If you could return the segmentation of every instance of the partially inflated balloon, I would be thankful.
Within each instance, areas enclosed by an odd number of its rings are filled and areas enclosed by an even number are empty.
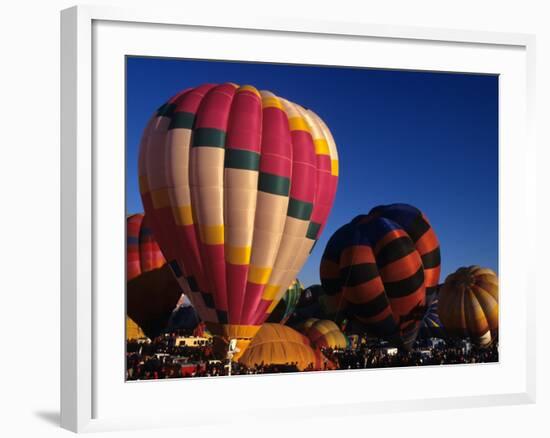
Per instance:
[[[335,232],[329,241],[322,258],[320,273],[323,287],[327,295],[332,296],[332,304],[338,312],[345,310],[347,314],[360,320],[374,334],[406,348],[411,347],[418,333],[420,320],[424,314],[427,294],[433,293],[438,284],[440,269],[440,256],[438,240],[430,224],[421,211],[412,206],[403,204],[374,207],[368,215],[359,216]]]
[[[334,366],[318,349],[312,348],[308,339],[303,335],[287,326],[271,323],[266,323],[262,327],[247,349],[238,361],[246,366],[251,368],[259,364],[270,365],[276,365],[295,364],[299,370],[310,369],[320,370],[325,369],[333,369]]]
[[[440,291],[439,304],[439,315],[449,335],[463,338],[468,337],[481,346],[488,346],[498,337],[498,277],[491,269],[475,266],[461,268],[447,277]]]
[[[303,332],[308,338],[313,346],[317,348],[331,348],[344,349],[348,347],[349,343],[347,338],[333,321],[327,320],[317,320],[313,321],[309,320],[304,325]]]
[[[300,297],[303,291],[303,286],[297,278],[290,286],[269,317],[267,321],[275,323],[285,324],[292,315],[300,299]]]
[[[140,190],[146,214],[150,217],[156,237],[178,280],[212,333],[227,339],[238,339],[241,352],[274,308],[302,267],[324,226],[335,196],[338,174],[337,150],[329,129],[315,113],[267,91],[259,91],[253,87],[227,83],[220,85],[209,84],[182,91],[158,109],[146,127],[141,141],[139,165]]]

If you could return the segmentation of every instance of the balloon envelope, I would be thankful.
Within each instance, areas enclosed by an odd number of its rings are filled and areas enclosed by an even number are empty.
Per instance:
[[[299,301],[304,288],[298,279],[297,279],[292,283],[283,297],[270,315],[267,321],[270,322],[285,324],[293,314]]]
[[[166,261],[156,241],[153,236],[152,231],[147,219],[143,214],[135,214],[127,217],[127,281],[137,277],[143,273],[162,267]]]
[[[168,265],[165,265],[161,268],[146,272],[135,278],[127,282],[127,294],[126,307],[127,315],[135,321],[143,330],[148,337],[153,339],[166,331],[168,322],[172,313],[181,294],[181,288],[172,273]]]
[[[219,85],[207,84],[180,92],[159,108],[145,128],[140,147],[139,169],[140,189],[146,214],[150,217],[156,238],[175,275],[211,332],[226,339],[238,339],[241,352],[275,307],[299,272],[323,229],[334,199],[338,176],[338,160],[335,142],[325,123],[313,112],[267,91],[259,91],[252,86],[227,83]]]
[[[448,276],[440,290],[439,305],[439,314],[448,334],[454,337],[468,337],[481,346],[489,346],[498,336],[498,277],[492,270],[478,266],[461,267],[454,273]]]
[[[427,297],[426,307],[426,311],[421,322],[419,337],[424,339],[431,338],[443,338],[446,336],[445,329],[440,319],[438,310],[439,304],[439,293],[436,292]]]
[[[440,265],[439,243],[434,231],[425,215],[415,207],[405,204],[393,204],[374,208],[366,215],[359,216],[336,231],[327,244],[321,263],[320,274],[324,290],[329,295],[335,312],[345,311],[362,322],[371,333],[404,348],[410,348],[417,337],[420,321],[425,313],[426,295],[433,293],[439,281]]]
[[[271,323],[265,323],[238,361],[248,367],[253,367],[260,364],[271,365],[282,365],[295,363],[297,367],[300,371],[309,368],[320,370],[325,368],[325,365],[332,367],[332,365],[319,350],[315,350],[310,344],[309,340],[303,335],[287,326]]]
[[[126,307],[127,314],[144,332],[149,338],[153,339],[165,331],[169,319],[181,295],[182,291],[180,286],[174,277],[161,252],[146,218],[143,214],[137,214],[127,217],[127,274]]]
[[[303,326],[303,332],[308,338],[313,346],[317,348],[327,348],[344,349],[348,347],[349,343],[347,338],[333,321],[327,320],[313,320],[309,319]]]

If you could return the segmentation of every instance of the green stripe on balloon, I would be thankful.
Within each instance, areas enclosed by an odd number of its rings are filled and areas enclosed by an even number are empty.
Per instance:
[[[311,216],[313,208],[313,203],[306,202],[292,198],[291,197],[289,201],[288,212],[288,216],[298,219],[304,220],[308,220]]]
[[[260,173],[259,179],[258,190],[268,193],[284,196],[288,196],[290,191],[290,179],[285,177],[280,176],[266,173]]]
[[[192,146],[195,147],[216,147],[225,148],[225,143],[226,133],[221,130],[213,128],[199,128],[194,131],[193,135]]]
[[[317,236],[321,227],[321,224],[313,222],[310,222],[306,235],[306,237],[310,239],[315,240],[317,239]]]
[[[260,154],[252,151],[236,149],[226,149],[225,158],[225,162],[224,167],[229,168],[249,170],[259,170],[260,160]]]
[[[170,124],[168,128],[169,130],[174,129],[192,129],[195,118],[195,114],[188,112],[174,112]]]

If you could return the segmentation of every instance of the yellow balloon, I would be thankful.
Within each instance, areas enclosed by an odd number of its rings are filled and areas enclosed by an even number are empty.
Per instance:
[[[474,342],[482,346],[489,346],[498,336],[498,277],[492,270],[478,266],[471,266],[461,268],[447,277],[440,290],[438,311],[442,323],[446,331],[450,336],[471,338]]]

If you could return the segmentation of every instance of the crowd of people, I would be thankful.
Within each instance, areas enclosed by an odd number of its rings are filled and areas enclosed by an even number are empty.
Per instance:
[[[426,348],[416,348],[410,351],[385,348],[372,348],[364,346],[355,349],[335,350],[329,348],[321,350],[327,358],[337,365],[337,369],[353,369],[376,368],[422,366],[427,365],[462,364],[498,362],[498,348],[496,344],[486,348],[479,348],[473,345],[463,346],[456,345],[450,346],[442,343],[438,345]]]
[[[126,367],[126,380],[143,380],[192,377],[210,377],[227,375],[229,371],[227,360],[220,360],[215,357],[212,343],[210,342],[205,345],[195,347],[176,344],[177,337],[173,334],[159,337],[150,342],[132,340],[127,342]],[[234,361],[231,365],[231,374],[235,375],[295,372],[299,371],[296,363],[292,362],[283,364],[257,364],[252,367],[247,367]]]
[[[216,357],[211,341],[199,346],[176,345],[178,337],[174,334],[168,334],[149,341],[127,341],[126,376],[127,380],[141,380],[196,377],[208,377],[229,375],[228,362],[225,358]],[[487,348],[480,348],[465,342],[455,343],[438,342],[432,345],[418,345],[410,351],[406,351],[379,345],[365,344],[339,350],[327,348],[321,350],[326,359],[323,369],[335,368],[340,370],[374,368],[403,367],[431,365],[498,362],[498,345],[494,344]],[[281,364],[256,364],[249,368],[237,362],[232,362],[231,367],[231,375],[244,375],[295,372],[299,371],[297,363],[292,362]],[[316,370],[312,363],[303,371],[312,371]]]

